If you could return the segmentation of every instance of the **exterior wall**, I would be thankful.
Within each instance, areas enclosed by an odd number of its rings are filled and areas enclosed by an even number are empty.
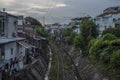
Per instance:
[[[115,28],[115,24],[113,20],[113,19],[117,19],[120,18],[120,14],[111,14],[107,15],[103,17],[97,17],[95,21],[97,25],[98,24],[99,24],[99,28],[101,34],[105,29],[110,27]]]
[[[35,26],[27,25],[29,26],[24,26],[23,32],[28,36],[32,38],[36,36],[36,33],[34,28],[33,27]]]
[[[16,30],[17,28],[17,18],[15,18],[11,16],[9,16],[8,19],[8,23],[6,27],[7,29],[6,28],[6,33],[8,36],[12,36],[13,33],[17,34]]]
[[[17,53],[17,49],[16,45],[17,47],[16,42],[12,42],[14,43],[5,44],[5,59],[9,59],[13,58],[13,59],[19,55],[15,53]],[[13,48],[13,54],[11,56],[11,48]]]
[[[18,20],[18,25],[23,25],[23,20]]]
[[[16,57],[19,62],[18,63],[18,68],[22,69],[24,64],[23,63],[23,57],[25,57],[25,48],[22,46],[15,42],[12,43],[6,44],[5,45],[5,59],[10,60],[12,58],[14,61],[15,57]],[[13,54],[11,54],[11,48],[13,48]]]
[[[16,27],[17,29],[17,20],[18,18],[16,16],[9,14],[5,12],[0,12],[0,16],[3,16],[5,18],[1,21],[5,24],[2,25],[2,28],[4,25],[4,32],[5,36],[12,36],[14,32],[17,36]]]
[[[22,69],[24,65],[23,57],[25,57],[25,48],[23,46],[19,45],[18,46],[18,54],[17,59],[18,57],[19,63],[18,64],[20,69]]]

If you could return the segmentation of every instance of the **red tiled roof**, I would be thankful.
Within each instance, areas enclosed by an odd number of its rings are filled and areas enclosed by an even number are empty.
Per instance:
[[[120,10],[113,12],[114,11],[111,12],[107,12],[99,15],[96,17],[103,17],[110,14],[119,14],[120,12]]]

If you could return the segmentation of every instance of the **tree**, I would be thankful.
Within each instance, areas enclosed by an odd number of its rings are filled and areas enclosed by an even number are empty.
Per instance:
[[[84,45],[85,47],[83,39],[81,35],[76,35],[74,39],[74,48],[77,50],[82,49],[80,50],[84,51]]]
[[[69,44],[73,44],[74,36],[75,38],[76,33],[74,33],[71,29],[68,29],[64,30],[62,34],[65,39],[65,41]]]
[[[108,33],[112,34],[120,38],[120,28],[108,28],[104,30],[102,34],[103,35],[107,34]]]
[[[100,62],[100,66],[101,64],[102,66],[103,67],[105,71],[113,71],[113,74],[116,74],[114,75],[119,74],[120,76],[120,66],[119,68],[120,64],[120,39],[115,36],[115,35],[108,33],[104,35],[97,39],[90,41],[89,46],[89,55],[91,59],[92,59],[98,63]]]
[[[87,45],[89,41],[93,38],[96,38],[99,34],[98,25],[96,25],[94,21],[90,18],[88,17],[84,17],[81,22],[81,24],[80,28],[81,34],[84,40],[85,42],[86,40],[86,45]]]
[[[37,35],[45,37],[47,37],[47,33],[44,28],[45,27],[39,26],[38,26],[35,28]]]
[[[71,29],[67,29],[63,31],[62,34],[64,37],[69,36],[70,36],[70,35],[72,31]]]
[[[112,49],[115,49],[115,47],[110,45],[114,44],[113,43],[113,41],[119,39],[117,37],[111,34],[107,34],[98,39],[94,40],[94,43],[92,40],[89,44],[89,53],[94,59],[101,60],[102,58],[103,62],[106,62],[105,56],[107,58],[108,55],[112,54]],[[107,62],[108,62],[108,61],[107,60]]]
[[[42,25],[38,20],[34,18],[29,16],[30,17],[26,17],[25,20],[26,25],[28,23],[32,25],[42,26]]]
[[[84,17],[81,22],[80,27],[80,33],[81,31],[80,35],[82,39],[81,38],[82,42],[82,45],[80,49],[82,50],[83,54],[86,53],[84,54],[88,54],[87,49],[88,49],[88,45],[90,41],[90,40],[95,38],[99,35],[98,26],[99,25],[96,25],[94,21],[89,17]],[[75,44],[76,44],[76,43],[75,42]]]
[[[111,56],[111,61],[110,61],[112,65],[112,67],[116,69],[117,71],[118,69],[120,73],[120,50],[117,50],[116,52],[115,50]]]

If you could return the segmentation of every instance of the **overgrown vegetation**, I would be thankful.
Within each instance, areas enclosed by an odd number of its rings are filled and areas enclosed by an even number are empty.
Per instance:
[[[99,33],[98,29],[98,25],[95,24],[93,20],[89,17],[84,17],[81,22],[80,25],[80,34],[75,37],[74,42],[74,48],[77,49],[81,49],[83,54],[83,55],[87,55],[88,53],[88,47],[89,41],[97,37]]]
[[[42,24],[36,19],[32,17],[29,16],[25,18],[25,23],[27,24],[39,26],[42,26]]]
[[[107,28],[107,29],[103,31],[102,35],[106,35],[104,34],[110,33],[120,38],[120,28]]]
[[[81,50],[83,55],[88,56],[89,56],[94,65],[101,71],[104,73],[108,74],[109,76],[118,77],[120,78],[120,28],[109,28],[104,31],[103,32],[102,36],[100,37],[98,37],[99,34],[98,25],[96,25],[92,19],[88,17],[84,17],[81,22],[80,25],[80,34],[78,34],[74,33],[71,29],[66,29],[63,33],[63,37],[64,37],[66,42],[71,45],[74,46],[75,51],[76,50]]]
[[[55,52],[56,51],[52,51],[53,55],[52,53],[52,64],[51,62],[52,65],[50,71],[50,76],[49,74],[50,78],[49,80],[56,80],[57,78],[57,74],[58,62],[57,64],[58,61],[57,56]]]
[[[35,29],[38,36],[47,37],[48,37],[48,35],[44,28],[45,27],[39,26],[38,25]]]
[[[98,29],[98,25],[95,25],[94,21],[91,18],[85,17],[82,21],[80,25],[80,34],[76,35],[75,34],[74,41],[74,46],[75,50],[82,50],[83,55],[85,55],[89,56],[92,62],[94,62],[94,63],[100,71],[102,71],[110,76],[120,77],[120,28],[109,28],[104,31],[103,32],[102,36],[99,38],[97,37],[99,33]]]
[[[74,41],[74,49],[77,50],[81,49],[82,51],[86,49],[84,49],[85,47],[84,41],[82,37],[82,36],[78,34],[78,35],[75,36]]]
[[[115,75],[120,75],[120,66],[119,68],[120,64],[120,52],[119,54],[120,50],[120,39],[115,36],[116,35],[111,34],[107,34],[105,35],[104,35],[101,37],[95,40],[90,42],[89,45],[89,54],[91,59],[95,61],[95,63],[102,63],[98,65],[97,64],[98,68],[99,68],[103,71],[105,72],[106,70],[106,74],[108,72],[112,73],[112,75],[117,76]]]
[[[71,30],[73,29],[68,29],[64,30],[62,34],[64,38],[66,43],[72,45],[73,43],[73,41],[76,35],[76,33]]]

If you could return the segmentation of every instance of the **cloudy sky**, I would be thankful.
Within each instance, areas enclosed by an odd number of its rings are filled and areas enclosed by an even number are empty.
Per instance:
[[[120,6],[120,0],[0,0],[0,10],[2,10],[2,8],[6,8],[6,11],[12,14],[19,15],[31,16],[36,18],[40,20],[42,20],[44,15],[45,19],[45,22],[48,23],[59,22],[64,23],[68,22],[71,18],[75,17],[79,17],[83,16],[90,15],[93,17],[94,17],[99,14],[102,13],[103,10],[108,7],[119,6]]]

